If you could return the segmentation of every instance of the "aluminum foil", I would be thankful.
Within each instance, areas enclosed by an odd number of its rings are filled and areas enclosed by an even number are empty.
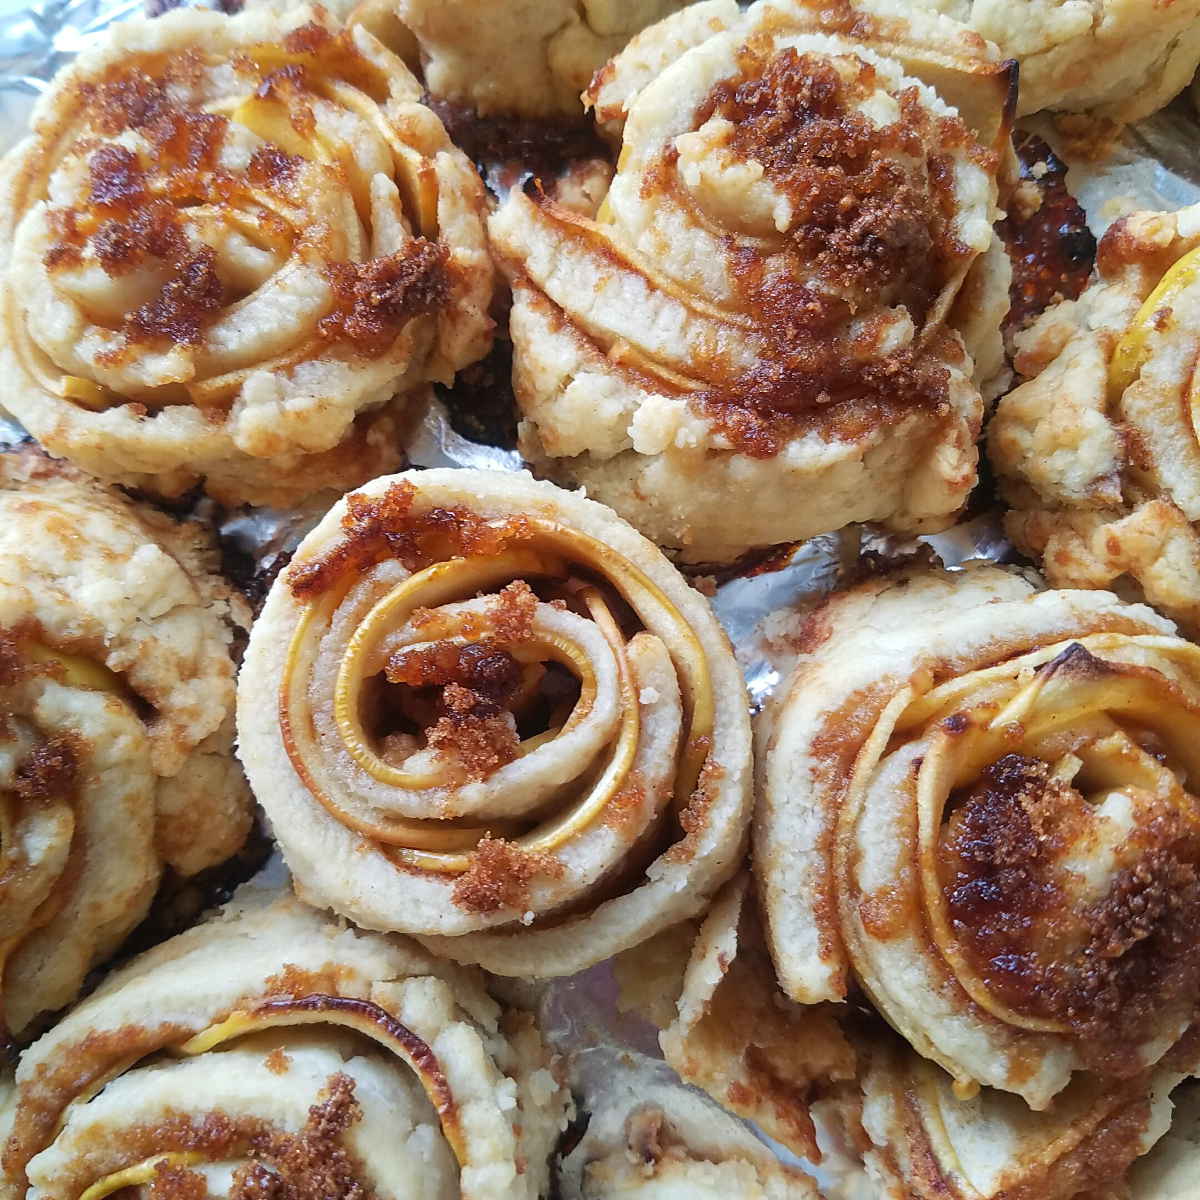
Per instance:
[[[974,561],[1011,562],[1016,557],[1002,530],[998,509],[988,509],[942,534],[909,540],[864,527],[811,539],[731,577],[694,580],[708,591],[743,668],[753,705],[757,708],[787,674],[794,660],[793,635],[818,600],[871,563],[912,560],[938,562],[952,570]],[[1043,118],[1026,123],[1069,165],[1067,185],[1083,206],[1097,236],[1118,217],[1137,208],[1172,208],[1200,201],[1200,161],[1195,154],[1200,128],[1191,93],[1186,93],[1162,113],[1127,130],[1105,147],[1102,158],[1080,154],[1056,124]],[[612,963],[603,963],[584,973],[523,993],[540,1008],[547,1031],[567,1056],[581,1109],[615,1071],[652,1070],[657,1078],[676,1078],[660,1060],[656,1030],[640,1017],[621,1009]],[[0,152],[22,138],[32,107],[57,70],[100,37],[111,23],[144,10],[142,0],[49,0],[31,7],[0,11]],[[322,514],[324,503],[292,511],[247,510],[221,515],[217,529],[227,552],[268,579],[285,563],[298,542]],[[522,462],[516,452],[473,441],[455,430],[442,403],[434,402],[407,449],[413,465],[521,470]],[[286,874],[276,854],[253,883],[260,886],[285,887]],[[19,441],[24,431],[0,412],[0,443]],[[176,5],[169,0],[148,0],[154,13]],[[799,1161],[756,1130],[787,1162]]]

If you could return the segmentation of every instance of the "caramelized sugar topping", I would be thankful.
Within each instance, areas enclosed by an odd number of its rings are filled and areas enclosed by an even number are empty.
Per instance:
[[[775,454],[786,437],[818,420],[827,434],[851,440],[910,409],[943,410],[948,400],[949,373],[940,360],[911,346],[884,352],[880,343],[884,327],[863,314],[881,303],[905,307],[919,329],[971,251],[955,238],[955,154],[963,154],[992,170],[995,158],[977,146],[960,119],[928,114],[914,86],[899,93],[900,118],[890,125],[874,125],[856,107],[879,86],[875,67],[849,56],[829,57],[789,49],[775,55],[751,42],[741,50],[740,76],[718,83],[696,113],[694,128],[717,116],[733,124],[727,149],[735,158],[760,164],[766,177],[791,205],[791,221],[781,237],[792,267],[766,269],[760,246],[729,241],[742,305],[765,333],[759,365],[748,376],[715,385],[698,396],[698,403],[743,452],[762,458]],[[714,363],[708,377],[722,379],[720,363]]]
[[[88,155],[89,186],[81,204],[51,209],[48,216],[54,241],[43,259],[49,272],[79,266],[89,245],[102,270],[112,277],[125,275],[147,263],[164,265],[169,273],[158,294],[119,323],[125,346],[101,358],[121,362],[143,344],[197,346],[219,312],[238,297],[222,279],[216,251],[188,230],[188,207],[204,206],[218,215],[244,213],[275,246],[311,245],[318,258],[328,259],[319,222],[295,227],[260,196],[265,190],[303,209],[302,171],[337,167],[307,162],[269,141],[255,151],[244,170],[221,166],[221,152],[230,128],[230,118],[196,109],[178,98],[183,87],[198,80],[209,65],[198,52],[146,57],[110,71],[105,79],[78,87],[83,131],[75,149]],[[328,261],[325,270],[334,301],[318,332],[368,357],[385,354],[410,320],[438,311],[449,298],[450,278],[446,248],[417,237],[401,252],[363,262]],[[379,81],[348,35],[311,23],[289,33],[281,49],[298,60],[278,65],[278,47],[253,48],[233,56],[234,69],[259,81],[254,95],[279,103],[281,116],[300,137],[316,138],[314,110],[325,76],[347,80],[381,100]],[[111,141],[133,130],[149,143],[148,151]]]
[[[1123,848],[1128,865],[1116,871],[1105,895],[1083,907],[1073,903],[1065,857],[1072,846],[1086,845],[1091,815],[1087,801],[1040,759],[1010,753],[987,768],[978,784],[952,794],[940,850],[943,886],[954,930],[990,991],[1018,1012],[1067,1024],[1094,1065],[1121,1074],[1122,1051],[1151,1033],[1157,1016],[1200,988],[1197,935],[1200,924],[1200,840],[1176,818],[1161,817],[1134,831]]]
[[[356,493],[347,497],[347,510],[341,521],[345,536],[324,556],[292,566],[288,572],[288,584],[296,599],[310,599],[347,577],[365,570],[384,557],[395,558],[413,572],[448,557],[493,554],[511,544],[531,537],[529,523],[519,516],[496,522],[461,507],[437,507],[413,511],[418,492],[411,482],[392,483],[379,497]]]

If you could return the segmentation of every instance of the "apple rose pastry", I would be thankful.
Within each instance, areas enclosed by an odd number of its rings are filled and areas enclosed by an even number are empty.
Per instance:
[[[762,729],[756,859],[773,955],[785,993],[803,1004],[845,1001],[854,983],[920,1055],[945,1069],[963,1095],[983,1084],[1015,1094],[1040,1111],[1084,1069],[1114,1081],[1137,1076],[1161,1061],[1193,1023],[1200,993],[1200,742],[1200,650],[1150,610],[1101,592],[1036,591],[1021,578],[990,568],[954,575],[928,573],[871,582],[833,599],[813,616],[803,639],[809,650],[771,704]]]
[[[1137,213],[1114,224],[1100,241],[1095,277],[1077,301],[1058,303],[1018,339],[1017,371],[1027,380],[1001,400],[989,432],[989,452],[1013,511],[1005,518],[1008,531],[1022,549],[1042,560],[1047,577],[1054,586],[1104,587],[1117,582],[1138,585],[1147,600],[1194,632],[1200,628],[1200,377],[1194,372],[1200,355],[1200,205],[1173,213]]]
[[[1200,0],[1178,0],[1160,7],[1135,0],[1003,0],[923,0],[970,26],[1020,64],[1020,88],[1017,100],[1018,115],[1048,109],[1085,112],[1122,123],[1140,120],[1161,108],[1188,85],[1200,61]]]
[[[241,756],[303,895],[372,928],[416,933],[441,952],[501,974],[543,977],[573,973],[698,912],[739,863],[749,814],[749,726],[743,680],[709,607],[654,547],[603,506],[522,475],[464,470],[429,470],[377,480],[337,505],[301,545],[288,570],[277,579],[252,633],[239,688]]]
[[[116,24],[107,40],[63,71],[35,109],[31,134],[9,158],[0,200],[4,253],[0,281],[1,360],[10,380],[4,404],[44,445],[103,478],[175,496],[200,480],[222,502],[287,503],[327,487],[340,491],[399,463],[405,415],[431,379],[445,382],[487,350],[492,271],[483,238],[483,185],[421,98],[421,87],[402,62],[362,28],[342,30],[318,7],[260,11],[232,17],[195,9]]]
[[[438,961],[410,942],[346,929],[290,898],[231,906],[222,916],[166,942],[119,971],[22,1056],[4,1122],[8,1136],[2,1162],[7,1195],[96,1200],[127,1189],[145,1198],[286,1195],[537,1200],[549,1187],[547,1160],[566,1118],[569,1099],[531,1015],[497,1005],[477,973]]]
[[[1008,261],[993,232],[1000,169],[1007,161],[1009,71],[991,48],[944,16],[892,6],[888,0],[834,10],[806,0],[758,4],[742,14],[731,0],[689,7],[639,35],[598,76],[586,98],[622,148],[615,176],[596,215],[581,214],[538,189],[510,194],[488,226],[493,246],[513,281],[514,384],[523,422],[523,452],[539,468],[582,484],[654,539],[696,561],[728,560],[749,547],[808,537],[859,520],[885,520],[906,529],[947,524],[974,483],[982,401],[977,381],[1000,366],[999,319],[1007,312]]]
[[[240,847],[249,829],[251,800],[232,753],[234,686],[228,594],[213,572],[213,548],[198,529],[141,507],[33,451],[0,454],[0,876],[0,1026],[19,1035],[35,1017],[74,1000],[87,971],[111,954],[145,915],[165,866],[188,876],[224,860]]]

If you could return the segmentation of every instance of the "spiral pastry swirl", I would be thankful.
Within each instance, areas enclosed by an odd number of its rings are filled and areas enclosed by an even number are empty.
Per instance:
[[[486,992],[479,974],[437,961],[410,942],[345,929],[294,900],[257,896],[232,905],[222,916],[166,942],[122,969],[24,1054],[17,1070],[15,1093],[6,1110],[7,1141],[3,1161],[6,1194],[97,1200],[128,1188],[147,1200],[173,1195],[251,1197],[260,1194],[536,1200],[548,1187],[548,1158],[570,1104],[531,1015],[504,1009]]]
[[[1024,550],[1042,560],[1048,579],[1058,587],[1106,587],[1118,579],[1139,585],[1147,600],[1193,633],[1200,629],[1200,382],[1195,369],[1200,356],[1200,206],[1173,213],[1138,212],[1113,224],[1099,243],[1096,274],[1078,300],[1058,303],[1018,339],[1017,371],[1026,381],[1001,399],[989,436],[990,453],[1006,498],[1015,510],[1006,517],[1007,530]]]
[[[973,485],[982,401],[978,384],[999,366],[999,322],[1007,308],[1008,263],[991,229],[1007,150],[1009,71],[991,48],[947,18],[881,1],[832,8],[799,0],[769,0],[743,13],[731,0],[714,0],[685,9],[640,34],[597,77],[585,97],[621,148],[616,173],[598,210],[585,212],[539,187],[512,193],[489,222],[490,241],[513,284],[514,379],[526,458],[583,485],[658,543],[678,548],[692,561],[724,561],[753,546],[809,537],[856,520],[888,520],[905,527],[945,523]]]
[[[362,27],[342,29],[321,9],[253,10],[231,18],[212,11],[184,11],[116,24],[105,43],[80,55],[39,101],[29,136],[9,157],[0,199],[2,360],[11,380],[4,403],[44,445],[102,478],[174,495],[201,481],[221,501],[285,504],[327,487],[340,491],[398,463],[406,416],[432,380],[448,381],[489,346],[492,270],[484,241],[482,184],[421,98],[421,87],[400,60]]]
[[[785,993],[804,1003],[844,1000],[852,978],[918,1054],[945,1068],[963,1095],[983,1084],[1017,1094],[1040,1110],[1082,1070],[1117,1079],[1135,1076],[1161,1060],[1195,1020],[1200,893],[1196,739],[1200,652],[1151,611],[1099,592],[1034,592],[1028,583],[992,568],[957,577],[930,574],[870,583],[835,600],[815,617],[807,635],[812,646],[763,724],[757,862],[775,961]]]
[[[696,912],[737,865],[749,816],[749,735],[743,684],[725,638],[704,599],[686,584],[659,552],[604,507],[525,476],[479,471],[432,470],[380,479],[336,506],[306,540],[273,588],[253,632],[239,683],[239,736],[242,759],[303,895],[369,927],[415,933],[445,954],[505,974],[544,977],[580,970]]]
[[[240,847],[249,829],[251,799],[231,751],[234,691],[229,597],[212,570],[213,548],[198,530],[137,506],[66,467],[31,451],[0,455],[0,840],[0,978],[5,1032],[18,1035],[39,1015],[72,1001],[89,970],[110,955],[146,914],[164,866],[188,876],[224,860]]]

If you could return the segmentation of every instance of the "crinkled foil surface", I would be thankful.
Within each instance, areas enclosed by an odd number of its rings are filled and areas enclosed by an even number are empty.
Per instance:
[[[789,669],[791,634],[819,598],[869,565],[913,559],[958,568],[972,561],[1018,562],[1003,532],[999,511],[984,497],[972,504],[972,517],[942,534],[908,540],[867,527],[822,536],[775,553],[733,577],[695,581],[713,596],[713,603],[743,668],[753,705],[759,706]],[[1098,237],[1116,218],[1136,209],[1171,209],[1200,201],[1200,117],[1187,91],[1164,111],[1124,131],[1099,159],[1079,156],[1050,120],[1038,117],[1022,125],[1045,140],[1068,166],[1067,186],[1086,212],[1089,227]],[[159,0],[51,0],[26,8],[0,0],[0,152],[22,139],[32,107],[57,70],[98,39],[113,22],[147,10],[155,13],[176,5]],[[606,963],[537,990],[536,998],[549,1034],[568,1056],[580,1107],[617,1072],[633,1072],[660,1080],[675,1076],[660,1060],[655,1028],[635,1013],[622,1011],[612,963]],[[246,577],[271,578],[323,512],[324,505],[294,511],[246,510],[221,515],[217,528],[229,559],[246,565]],[[445,406],[436,401],[407,449],[412,465],[521,470],[517,452],[470,440],[453,427]],[[287,876],[276,856],[255,880],[267,886],[282,887]],[[20,440],[24,432],[0,410],[0,443]],[[800,1161],[764,1137],[786,1161]],[[807,1166],[820,1181],[821,1169]]]

